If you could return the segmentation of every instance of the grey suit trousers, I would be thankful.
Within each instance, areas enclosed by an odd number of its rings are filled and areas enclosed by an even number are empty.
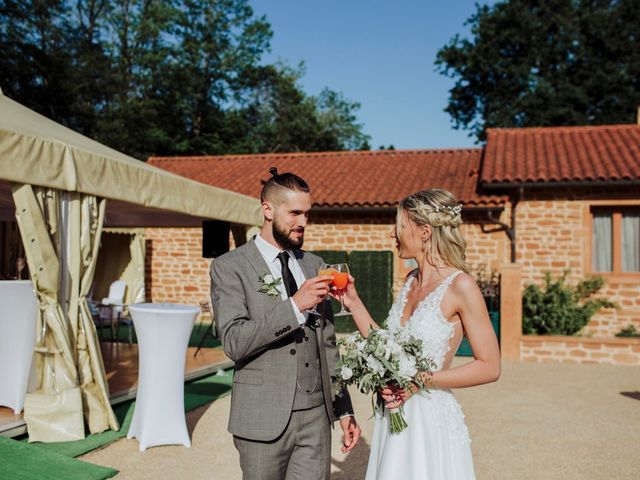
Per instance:
[[[306,410],[293,411],[285,431],[275,440],[266,442],[252,440],[234,436],[234,443],[240,455],[240,463],[243,473],[243,480],[329,480],[330,476],[331,454],[331,429],[324,405],[320,405]]]

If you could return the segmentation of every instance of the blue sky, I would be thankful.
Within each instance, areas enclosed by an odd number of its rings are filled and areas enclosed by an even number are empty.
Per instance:
[[[465,131],[455,130],[448,114],[443,111],[448,102],[448,91],[454,84],[453,80],[437,73],[434,64],[437,51],[457,33],[463,36],[469,35],[469,27],[463,24],[475,11],[474,0],[396,0],[250,0],[256,15],[266,15],[274,33],[270,52],[264,59],[268,63],[281,59],[293,66],[304,60],[307,69],[301,85],[308,94],[316,95],[326,86],[342,93],[350,100],[360,102],[359,120],[364,124],[364,132],[371,135],[371,148],[392,144],[396,149],[473,147],[474,142]],[[494,4],[491,0],[477,2],[481,4]]]

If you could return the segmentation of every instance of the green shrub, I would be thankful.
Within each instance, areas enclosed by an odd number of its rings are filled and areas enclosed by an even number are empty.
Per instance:
[[[640,337],[640,331],[637,330],[634,325],[630,324],[628,326],[624,328],[619,332],[614,335],[617,337]]]
[[[599,276],[593,276],[581,281],[575,287],[565,284],[569,271],[567,270],[556,280],[552,279],[551,275],[548,271],[545,275],[543,288],[532,284],[526,286],[523,297],[523,334],[537,334],[572,335],[578,332],[588,323],[592,316],[602,308],[618,308],[615,304],[606,299],[591,297],[600,290],[604,282],[603,278]]]

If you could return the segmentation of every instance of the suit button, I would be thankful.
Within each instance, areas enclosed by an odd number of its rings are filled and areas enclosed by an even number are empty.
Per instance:
[[[309,367],[310,365],[307,361],[305,364],[305,367]]]
[[[295,355],[296,354],[296,350],[295,349],[291,349],[290,352],[291,355]]]

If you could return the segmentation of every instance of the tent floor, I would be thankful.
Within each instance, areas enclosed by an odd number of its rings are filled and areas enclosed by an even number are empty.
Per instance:
[[[137,390],[138,368],[138,349],[136,344],[101,342],[101,349],[110,391],[110,404],[116,404],[135,398]],[[233,366],[233,362],[228,359],[220,348],[202,348],[194,359],[195,347],[188,347],[185,370],[185,381],[189,381],[215,373],[219,369],[225,369]],[[26,427],[22,414],[15,415],[12,409],[0,406],[0,435],[11,437],[17,436],[26,432]]]

